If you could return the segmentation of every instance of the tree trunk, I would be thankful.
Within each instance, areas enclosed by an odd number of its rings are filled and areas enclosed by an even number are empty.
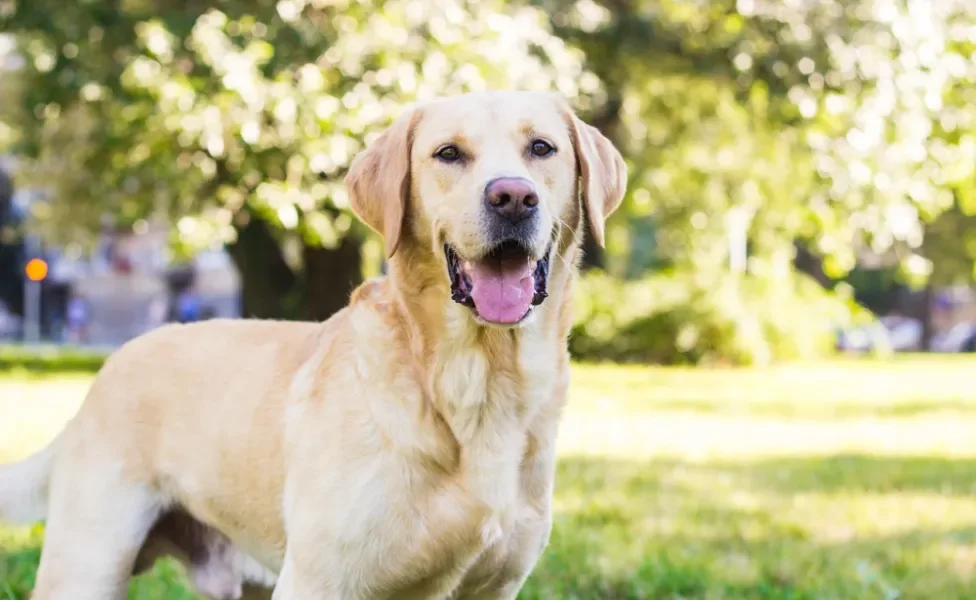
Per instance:
[[[935,295],[935,291],[933,286],[929,281],[921,293],[918,302],[918,313],[915,317],[920,320],[922,327],[922,331],[919,350],[928,351],[931,345],[932,339],[935,333],[933,319],[932,308]]]
[[[226,247],[237,268],[241,279],[241,304],[242,316],[246,318],[278,319],[286,317],[285,297],[293,288],[296,282],[296,277],[284,259],[281,249],[268,223],[250,214],[242,214],[240,220],[236,225],[238,239]]]
[[[338,247],[333,249],[315,246],[303,246],[304,272],[298,277],[286,263],[281,248],[268,223],[248,213],[243,213],[236,225],[238,240],[227,248],[238,270],[241,280],[242,317],[251,318],[279,319],[286,318],[298,318],[320,322],[326,319],[346,305],[351,292],[362,280],[361,241],[354,235],[347,235]]]
[[[830,277],[824,272],[822,260],[817,256],[808,250],[804,245],[798,242],[794,242],[795,251],[795,255],[793,263],[795,269],[810,276],[826,289],[830,289],[833,283]]]
[[[363,280],[362,269],[361,240],[354,235],[350,234],[345,236],[339,246],[333,249],[306,245],[303,249],[304,267],[304,290],[302,308],[302,319],[320,322],[325,320],[348,304],[350,294]]]

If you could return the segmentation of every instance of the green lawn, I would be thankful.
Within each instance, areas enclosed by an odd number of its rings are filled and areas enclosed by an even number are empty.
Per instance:
[[[570,407],[563,424],[552,542],[521,597],[529,599],[740,599],[976,599],[976,361],[967,357],[911,357],[888,362],[849,361],[752,370],[704,370],[577,365]],[[83,375],[31,378],[13,371],[0,377],[0,462],[22,456],[54,434],[78,403],[89,380]],[[0,600],[25,599],[38,553],[40,530],[0,530]],[[176,569],[167,563],[135,583],[130,599],[190,599]]]

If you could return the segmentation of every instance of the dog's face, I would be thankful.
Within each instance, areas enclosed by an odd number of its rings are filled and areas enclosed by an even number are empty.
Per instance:
[[[487,92],[437,100],[415,108],[400,117],[372,146],[355,158],[346,180],[353,208],[362,220],[385,236],[387,255],[392,256],[406,237],[441,263],[453,300],[470,308],[474,317],[486,324],[511,325],[520,323],[547,295],[549,268],[561,228],[580,226],[581,207],[586,213],[596,239],[602,243],[604,219],[618,206],[626,187],[626,169],[618,151],[597,131],[575,117],[562,99],[553,94],[526,92]]]

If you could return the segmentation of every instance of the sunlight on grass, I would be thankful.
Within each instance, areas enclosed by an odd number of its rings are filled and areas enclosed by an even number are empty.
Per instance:
[[[578,599],[700,598],[704,599],[803,598],[960,600],[972,597],[976,557],[976,389],[972,384],[972,363],[956,358],[911,358],[882,363],[852,361],[749,370],[705,370],[576,365],[570,403],[561,431],[552,542],[521,597],[535,600]],[[0,379],[0,460],[9,460],[34,450],[55,434],[83,398],[89,381],[83,377],[27,379],[10,375]],[[0,598],[25,598],[35,560],[40,530],[0,530],[0,577],[12,591],[0,586]],[[129,598],[190,599],[172,565],[165,565],[139,580]]]
[[[81,404],[90,384],[90,377],[80,376],[34,379],[12,376],[0,377],[0,463],[21,458],[39,449],[59,432]]]

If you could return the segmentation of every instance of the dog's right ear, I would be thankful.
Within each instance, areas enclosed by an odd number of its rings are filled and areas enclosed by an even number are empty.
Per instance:
[[[420,110],[410,109],[396,119],[392,125],[373,143],[353,159],[344,181],[353,210],[361,220],[384,237],[387,258],[392,257],[398,247],[411,191],[410,158],[413,134],[419,118]]]

